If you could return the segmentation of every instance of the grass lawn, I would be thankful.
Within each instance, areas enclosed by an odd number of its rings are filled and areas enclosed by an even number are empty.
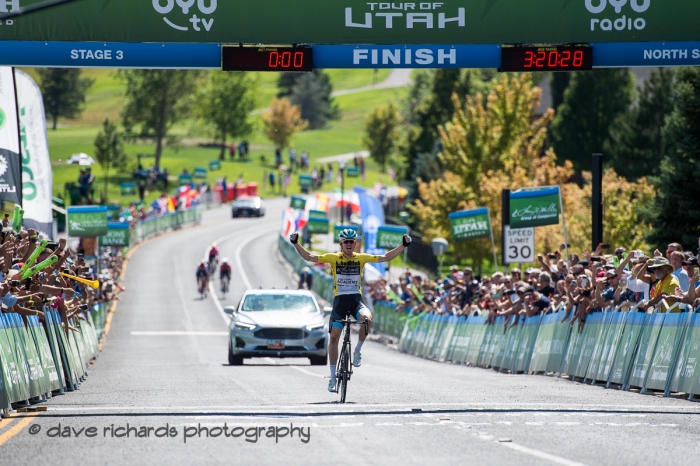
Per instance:
[[[72,154],[82,152],[94,154],[94,139],[100,128],[99,124],[104,116],[109,116],[120,103],[116,80],[104,76],[106,70],[89,70],[102,73],[101,79],[93,86],[84,117],[85,123],[78,125],[62,125],[55,131],[48,130],[49,146],[54,176],[54,194],[64,194],[64,183],[76,181],[79,174],[79,167],[64,163]],[[293,145],[299,154],[304,149],[310,154],[312,168],[316,158],[362,150],[361,140],[366,116],[376,105],[384,104],[401,96],[405,89],[385,89],[346,95],[335,98],[342,111],[340,120],[334,121],[325,129],[302,132],[294,138]],[[251,160],[247,162],[223,162],[221,171],[208,172],[207,181],[213,183],[217,177],[226,176],[230,181],[242,174],[245,182],[259,182],[259,194],[268,197],[279,194],[262,191],[262,182],[274,159],[274,146],[259,132],[251,138]],[[208,167],[208,162],[218,158],[219,149],[199,147],[196,140],[185,138],[180,148],[165,147],[161,166],[167,168],[174,177],[186,168],[191,173],[194,167]],[[133,195],[120,196],[119,182],[132,181],[130,172],[117,177],[111,176],[108,188],[109,201],[125,205],[137,198]],[[379,168],[369,160],[366,181],[362,182],[360,178],[346,180],[346,189],[356,184],[371,187],[380,179]],[[132,170],[136,165],[136,154],[153,154],[154,147],[152,143],[127,143],[125,148],[132,160]],[[371,84],[373,70],[355,70],[363,73],[353,73],[343,78],[342,82],[351,83],[352,87]],[[96,177],[97,191],[101,193],[103,188],[103,174],[99,166],[95,165],[92,170]],[[275,82],[264,76],[268,82],[260,87],[261,91],[273,96],[276,91]],[[289,188],[288,194],[300,193],[296,174]],[[173,132],[185,136],[191,136],[188,125],[181,125]],[[324,191],[339,187],[335,181],[329,186],[324,184]],[[146,197],[149,201],[157,197],[159,193],[153,192]],[[261,163],[261,155],[266,155],[267,165]],[[153,162],[144,158],[143,165],[148,166]],[[389,178],[385,175],[382,180],[387,183]],[[342,70],[331,70],[337,75]],[[91,107],[92,102],[102,102]],[[285,152],[284,161],[288,160]],[[255,116],[259,123],[259,116]]]

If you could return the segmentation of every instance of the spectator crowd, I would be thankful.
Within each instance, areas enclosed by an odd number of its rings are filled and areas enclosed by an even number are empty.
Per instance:
[[[23,316],[37,316],[44,319],[44,310],[49,309],[60,312],[62,326],[65,332],[77,331],[76,319],[87,319],[87,312],[93,305],[118,298],[118,294],[124,289],[115,281],[122,269],[122,254],[117,250],[106,248],[101,261],[101,269],[98,273],[94,265],[90,265],[83,256],[68,248],[65,239],[53,242],[40,238],[40,233],[31,228],[17,232],[8,226],[7,216],[2,222],[0,253],[0,300],[2,304],[2,312],[8,313],[15,312]],[[94,282],[89,284],[70,277],[75,277]]]
[[[567,320],[581,331],[588,315],[608,309],[644,312],[681,312],[697,306],[700,298],[700,271],[697,257],[693,252],[685,251],[680,243],[670,243],[664,253],[657,250],[649,255],[640,250],[628,251],[623,247],[617,247],[612,254],[603,254],[604,249],[602,244],[592,253],[586,251],[580,256],[572,253],[566,259],[564,244],[558,251],[538,256],[539,267],[529,268],[523,271],[517,268],[478,277],[470,267],[451,266],[448,276],[431,280],[408,271],[392,282],[381,279],[367,283],[373,301],[389,301],[395,303],[398,312],[408,312],[412,314],[428,313],[459,316],[487,316],[486,324],[493,324],[498,316],[505,316],[505,326],[516,324],[523,318],[565,310],[562,322]]]

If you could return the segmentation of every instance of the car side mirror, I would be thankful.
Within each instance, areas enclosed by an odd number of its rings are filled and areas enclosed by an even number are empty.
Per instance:
[[[332,312],[333,307],[325,306],[323,309],[323,313],[324,317],[329,316]]]
[[[228,306],[223,309],[224,313],[228,314],[228,315],[232,316],[234,315],[236,311],[236,307],[232,306]]]

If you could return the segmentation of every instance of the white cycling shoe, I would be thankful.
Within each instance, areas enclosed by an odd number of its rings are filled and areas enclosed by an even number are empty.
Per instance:
[[[360,367],[362,363],[361,353],[356,351],[354,352],[353,361],[353,366],[356,367]]]
[[[328,387],[328,391],[331,392],[336,392],[336,388],[337,380],[335,377],[332,377],[329,382]]]

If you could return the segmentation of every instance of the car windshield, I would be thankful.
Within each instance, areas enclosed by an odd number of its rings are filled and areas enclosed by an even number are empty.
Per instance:
[[[257,200],[253,198],[248,198],[250,199],[240,199],[235,202],[235,205],[239,207],[256,207],[257,205]]]
[[[280,294],[255,294],[247,295],[241,307],[242,311],[252,312],[259,311],[284,311],[307,312],[314,312],[317,310],[313,299],[309,296],[297,294]]]

